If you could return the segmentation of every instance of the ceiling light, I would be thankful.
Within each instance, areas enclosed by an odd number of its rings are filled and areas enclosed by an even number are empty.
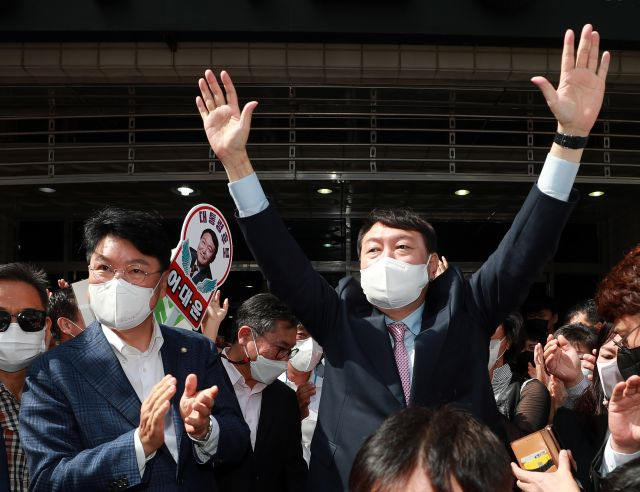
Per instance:
[[[466,189],[459,189],[454,192],[454,194],[458,196],[465,196],[470,194],[471,193],[470,190]]]
[[[251,285],[245,285],[246,288],[252,288],[255,286]]]
[[[329,194],[333,193],[333,190],[329,188],[319,188],[315,191],[320,194]]]
[[[325,243],[324,242],[323,247],[328,248],[330,248],[334,245],[330,243]]]
[[[603,191],[595,190],[597,191],[593,191],[588,194],[591,197],[600,197],[604,195],[606,193]]]
[[[183,196],[188,196],[194,193],[195,191],[194,189],[188,186],[184,185],[179,187],[178,186],[177,191]]]
[[[54,193],[57,191],[53,188],[49,187],[39,187],[38,190],[44,193]]]

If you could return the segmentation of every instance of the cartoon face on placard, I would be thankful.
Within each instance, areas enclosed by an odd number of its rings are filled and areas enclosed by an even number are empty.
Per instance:
[[[209,204],[200,204],[190,210],[183,224],[180,243],[172,259],[169,271],[167,295],[194,329],[198,328],[208,305],[216,290],[227,278],[232,263],[232,242],[228,224],[219,210]]]

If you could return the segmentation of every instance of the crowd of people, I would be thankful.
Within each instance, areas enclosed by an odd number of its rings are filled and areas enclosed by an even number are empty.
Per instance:
[[[242,233],[268,283],[269,291],[244,300],[235,314],[233,333],[224,340],[217,331],[230,306],[217,291],[198,332],[158,324],[152,309],[166,293],[171,246],[160,218],[155,214],[110,206],[92,215],[83,226],[88,271],[88,301],[96,321],[85,323],[72,289],[63,279],[55,290],[40,267],[24,263],[0,264],[0,421],[4,446],[0,446],[0,491],[152,490],[325,491],[501,491],[640,490],[640,244],[627,253],[599,284],[593,298],[572,309],[562,324],[552,299],[526,298],[530,287],[555,252],[561,233],[579,197],[572,187],[586,142],[602,104],[610,56],[599,56],[599,35],[589,24],[583,28],[576,51],[573,31],[566,31],[558,89],[542,77],[534,77],[557,121],[557,133],[539,177],[495,253],[469,278],[439,255],[436,232],[428,222],[408,209],[375,209],[364,222],[357,238],[361,278],[346,277],[334,289],[314,269],[263,192],[246,151],[255,100],[240,108],[232,80],[224,70],[218,79],[209,69],[198,83],[201,94],[196,101],[211,148],[224,165]],[[561,448],[552,472],[535,471],[527,465],[539,458],[514,454],[509,444],[550,426]],[[214,232],[205,230],[197,250],[191,250],[191,276],[204,275],[218,248]]]

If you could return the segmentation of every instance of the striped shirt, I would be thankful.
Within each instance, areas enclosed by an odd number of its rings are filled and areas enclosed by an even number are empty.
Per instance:
[[[20,444],[20,440],[18,428],[19,418],[19,403],[15,396],[0,381],[0,426],[3,436],[3,440],[6,450],[9,478],[10,491],[15,492],[27,492],[28,488],[28,472],[25,455]]]
[[[506,390],[510,383],[512,378],[512,372],[508,364],[503,364],[501,367],[494,369],[493,373],[492,382],[491,382],[493,390],[494,396],[496,399]]]

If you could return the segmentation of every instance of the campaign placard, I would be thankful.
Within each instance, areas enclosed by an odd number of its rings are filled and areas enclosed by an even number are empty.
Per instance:
[[[183,224],[180,241],[174,253],[169,269],[167,292],[167,298],[157,305],[155,313],[161,323],[179,327],[184,320],[194,331],[199,328],[208,305],[219,286],[225,281],[231,268],[233,248],[231,236],[227,221],[218,209],[208,204],[201,204],[192,208],[187,215]]]

